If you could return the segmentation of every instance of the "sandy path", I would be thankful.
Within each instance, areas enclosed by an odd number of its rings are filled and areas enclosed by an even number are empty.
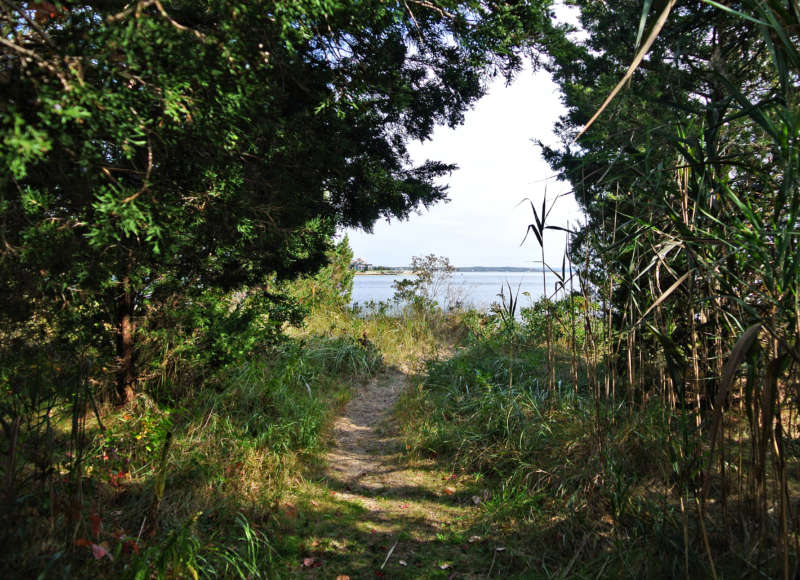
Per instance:
[[[389,414],[405,385],[405,376],[397,371],[373,380],[348,404],[343,414],[334,423],[332,434],[334,439],[332,448],[326,456],[328,467],[327,476],[346,484],[354,490],[359,489],[377,491],[394,482],[386,480],[387,468],[396,461],[396,455],[399,450],[394,426],[390,421]]]
[[[467,533],[478,507],[472,500],[477,488],[466,475],[453,473],[434,459],[411,458],[406,454],[391,410],[406,387],[406,375],[398,370],[390,370],[379,375],[357,392],[333,425],[329,450],[320,478],[308,481],[300,499],[303,518],[296,519],[295,528],[303,538],[302,559],[295,570],[303,579],[346,578],[353,580],[378,577],[404,579],[437,578],[475,578],[484,576],[493,558],[493,551],[481,542],[474,542]]]
[[[346,407],[343,414],[335,421],[332,432],[333,444],[326,456],[326,479],[340,490],[339,495],[341,499],[358,503],[369,511],[364,520],[377,531],[394,533],[403,531],[424,541],[459,511],[457,507],[443,504],[442,499],[446,499],[441,473],[432,469],[433,461],[416,462],[411,467],[402,455],[402,444],[391,416],[392,408],[405,387],[405,375],[398,371],[391,371],[372,380]]]

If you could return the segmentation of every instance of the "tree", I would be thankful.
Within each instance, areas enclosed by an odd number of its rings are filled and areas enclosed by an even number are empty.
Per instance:
[[[611,8],[592,1],[580,2],[582,25],[588,34],[585,41],[571,42],[567,30],[554,31],[550,44],[552,60],[549,66],[564,93],[569,112],[559,123],[565,145],[561,150],[543,149],[552,166],[571,182],[589,220],[572,244],[583,275],[606,293],[616,329],[624,329],[628,341],[641,329],[645,358],[662,349],[676,394],[683,398],[687,385],[705,385],[712,399],[716,383],[700,378],[699,365],[689,362],[700,352],[714,353],[727,330],[719,327],[698,330],[693,321],[707,315],[710,296],[739,294],[719,287],[719,261],[742,214],[721,192],[736,190],[741,195],[771,172],[764,163],[769,146],[765,134],[737,96],[745,94],[766,104],[776,96],[776,77],[762,32],[749,21],[705,3],[676,7],[627,87],[575,145],[571,142],[625,72],[664,4],[643,14],[640,2],[621,2]],[[752,279],[744,259],[730,279]],[[659,302],[658,310],[647,310],[673,286],[671,299]],[[753,203],[771,202],[756,195]],[[774,172],[767,189],[775,188]],[[634,382],[634,371],[629,371],[629,382]],[[721,369],[721,356],[713,355]],[[640,325],[646,312],[652,316]],[[638,32],[632,23],[641,22]]]
[[[3,318],[25,325],[34,310],[58,313],[54,325],[76,347],[92,343],[101,359],[115,359],[117,397],[129,401],[136,390],[136,323],[145,315],[144,306],[185,300],[202,291],[261,284],[269,272],[287,278],[322,266],[336,226],[370,227],[378,217],[406,217],[413,209],[445,199],[446,189],[434,182],[454,167],[434,160],[412,167],[405,147],[409,139],[426,139],[436,124],[456,125],[483,91],[482,78],[489,73],[513,74],[547,18],[543,2],[342,2],[334,0],[277,1],[99,0],[45,3],[0,1],[3,61],[0,65],[0,122],[5,136],[0,147],[0,269],[7,284],[0,306]]]
[[[355,272],[350,266],[354,256],[353,252],[349,244],[349,238],[345,235],[332,249],[328,254],[329,263],[312,276],[304,277],[288,284],[289,292],[303,307],[308,309],[323,308],[329,310],[346,309],[350,304],[352,294]]]
[[[395,291],[394,299],[400,302],[405,302],[428,309],[436,306],[443,290],[447,290],[447,286],[455,270],[447,257],[430,254],[424,256],[412,256],[411,271],[414,275],[414,279],[403,279],[394,281],[392,285]],[[451,296],[444,296],[446,300]]]
[[[674,467],[682,496],[695,493],[699,522],[703,526],[706,499],[714,492],[724,505],[730,492],[757,506],[752,517],[764,528],[780,529],[775,540],[781,556],[770,573],[790,576],[791,531],[784,498],[789,496],[785,465],[792,452],[784,445],[796,424],[797,408],[800,263],[800,199],[797,90],[800,73],[800,13],[781,2],[746,0],[724,6],[717,3],[666,3],[643,14],[637,2],[623,2],[612,5],[579,0],[587,42],[571,42],[562,29],[554,33],[552,66],[570,112],[560,121],[566,142],[560,150],[546,150],[552,166],[571,182],[589,217],[577,241],[579,267],[603,292],[612,343],[609,377],[625,366],[628,403],[645,402],[664,393],[665,413],[679,413],[671,438],[678,445]],[[640,64],[629,85],[575,146],[571,138],[593,114],[627,67],[658,10],[675,5],[647,58]],[[724,434],[723,412],[734,412],[729,395],[738,394],[742,423],[747,425],[752,452],[733,478],[714,452],[733,447]],[[772,500],[768,492],[772,477],[779,491]],[[712,560],[711,546],[706,542],[707,557]],[[702,420],[713,414],[708,428]],[[684,556],[690,549],[685,535]],[[637,36],[633,22],[641,22]],[[694,477],[702,470],[702,484]]]

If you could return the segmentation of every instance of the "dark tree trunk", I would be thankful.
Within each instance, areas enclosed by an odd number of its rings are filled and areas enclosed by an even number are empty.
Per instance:
[[[117,359],[117,368],[116,385],[118,401],[123,404],[133,401],[136,391],[135,350],[134,294],[131,289],[130,279],[127,274],[122,280],[122,291],[117,300],[117,314],[116,318],[117,334],[117,343],[116,347]]]

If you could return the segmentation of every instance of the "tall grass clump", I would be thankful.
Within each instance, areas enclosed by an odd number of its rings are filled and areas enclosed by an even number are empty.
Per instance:
[[[486,481],[484,495],[472,499],[482,507],[481,525],[500,533],[518,535],[550,570],[594,576],[606,574],[627,577],[682,577],[688,569],[702,576],[736,573],[753,552],[753,538],[720,530],[726,518],[735,517],[746,523],[756,505],[748,504],[732,490],[736,478],[748,478],[742,467],[756,448],[745,439],[727,441],[726,462],[718,464],[728,472],[728,482],[716,475],[709,482],[706,465],[719,459],[713,457],[714,412],[702,422],[703,407],[650,392],[602,389],[609,368],[625,377],[626,365],[610,357],[619,343],[605,340],[609,320],[600,314],[602,306],[577,294],[545,305],[541,300],[522,310],[521,319],[510,319],[501,311],[487,315],[472,313],[463,318],[468,331],[452,358],[431,361],[403,399],[399,410],[408,447],[418,454],[450,462],[455,473],[472,473],[476,479]],[[720,427],[741,434],[747,427],[747,416],[728,411]],[[580,357],[580,373],[574,375],[573,354],[600,349],[598,355]],[[553,353],[554,368],[553,387],[548,387],[548,350]],[[704,493],[721,493],[724,504],[711,499],[704,505]],[[780,519],[773,516],[768,533],[780,534]],[[582,329],[570,328],[570,320],[586,320]],[[647,380],[662,380],[666,377],[651,370]],[[767,553],[774,549],[768,542],[760,549]],[[649,364],[667,364],[657,357]]]
[[[631,413],[626,403],[604,410],[603,423],[615,426],[599,434],[595,402],[585,373],[577,392],[572,384],[571,359],[568,349],[554,351],[555,385],[548,387],[546,375],[546,343],[523,342],[514,359],[514,378],[511,382],[507,361],[508,331],[501,320],[479,322],[465,344],[451,359],[429,362],[426,371],[404,397],[398,410],[404,421],[404,436],[412,452],[451,463],[454,473],[468,473],[486,486],[484,494],[473,499],[481,508],[480,523],[494,532],[518,536],[526,552],[537,552],[537,569],[543,562],[549,570],[561,571],[577,552],[585,550],[579,563],[573,563],[575,573],[594,576],[607,572],[612,575],[672,576],[681,572],[681,554],[670,547],[674,543],[681,543],[682,529],[672,491],[677,477],[671,466],[675,459],[671,451],[669,419],[655,403]],[[538,337],[545,328],[518,321],[517,335]],[[544,325],[544,310],[538,316],[528,315],[538,325]],[[571,334],[565,333],[560,342],[568,347]]]

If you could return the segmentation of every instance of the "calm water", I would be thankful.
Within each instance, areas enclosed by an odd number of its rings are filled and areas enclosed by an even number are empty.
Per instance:
[[[439,302],[445,304],[458,301],[465,305],[485,310],[494,302],[500,302],[499,294],[502,283],[506,296],[508,295],[507,281],[515,293],[519,286],[519,307],[530,305],[530,300],[535,300],[543,295],[542,272],[456,272],[449,281],[449,286],[439,292]],[[352,302],[362,304],[369,300],[378,301],[388,301],[395,294],[391,284],[396,280],[413,277],[409,275],[356,275],[354,279]],[[547,290],[552,295],[555,277],[548,273],[547,280]],[[530,299],[521,293],[530,292]]]

